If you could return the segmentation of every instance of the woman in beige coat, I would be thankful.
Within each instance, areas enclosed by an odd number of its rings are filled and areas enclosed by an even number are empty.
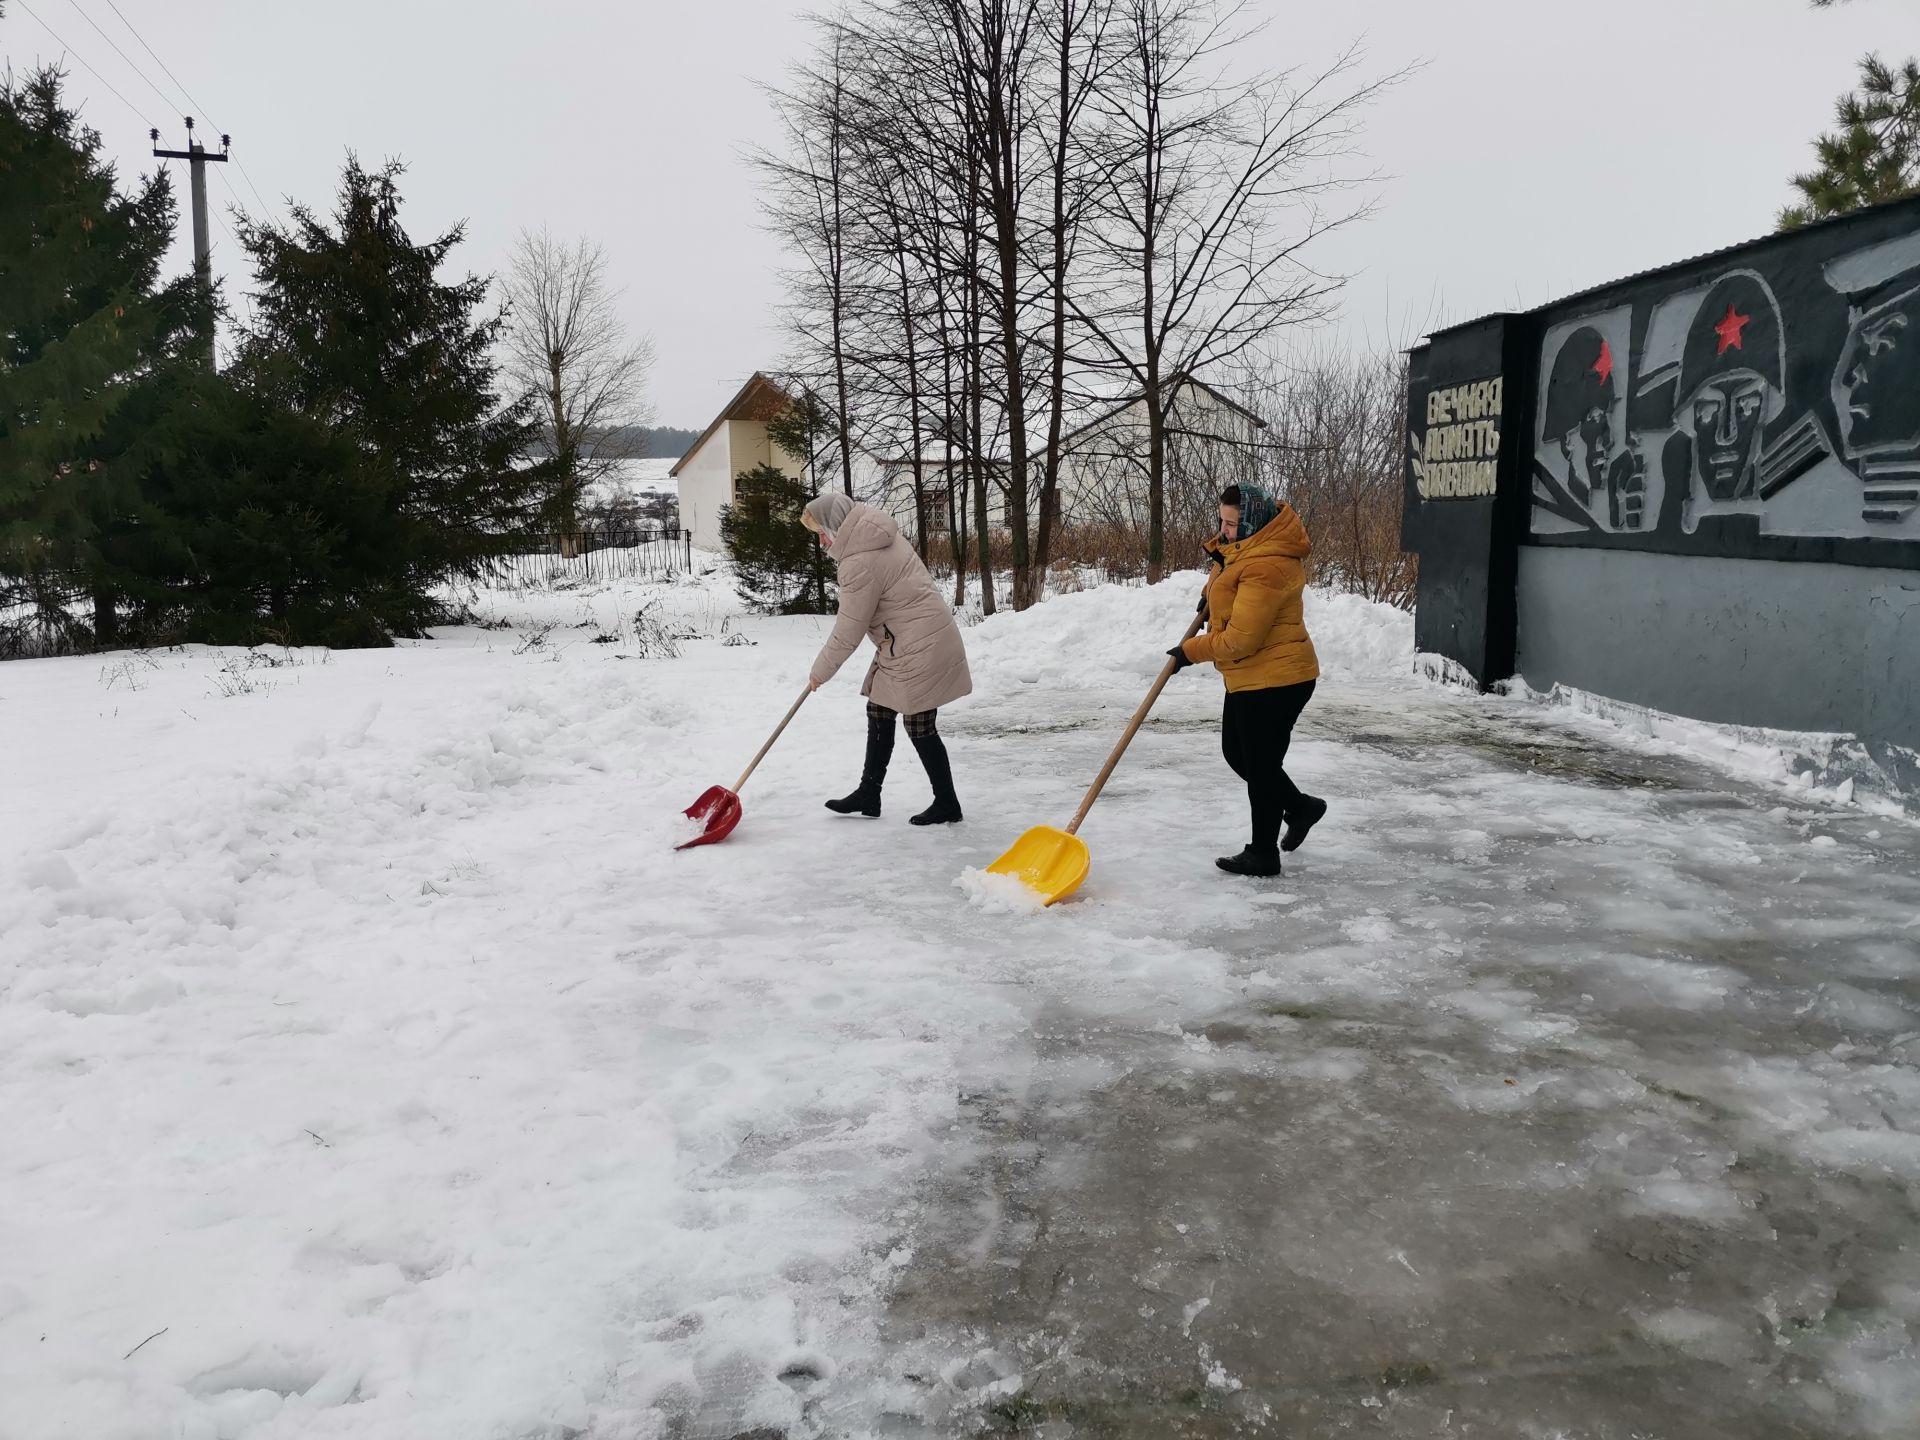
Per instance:
[[[877,651],[864,683],[868,722],[866,756],[860,786],[851,795],[825,803],[835,813],[877,817],[881,812],[881,790],[895,742],[895,718],[900,714],[933,786],[933,806],[910,819],[914,825],[947,824],[963,819],[947,753],[936,726],[938,708],[971,693],[971,682],[963,640],[951,610],[892,515],[831,492],[808,502],[801,519],[836,560],[840,606],[834,628],[811,669],[810,686],[816,690],[829,681],[866,637]]]

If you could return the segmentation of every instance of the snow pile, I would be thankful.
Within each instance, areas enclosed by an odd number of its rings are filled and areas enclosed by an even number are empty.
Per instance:
[[[667,826],[667,845],[676,849],[689,845],[707,832],[706,820],[682,813],[672,817]]]
[[[739,630],[744,616],[730,564],[695,551],[693,574],[676,577],[670,582],[631,576],[581,582],[526,584],[512,579],[457,582],[442,595],[451,609],[482,629],[517,632],[499,643],[541,652],[549,658],[564,648],[580,643],[612,643],[617,653],[651,654],[692,639],[726,639]],[[452,638],[459,627],[449,627],[440,638]]]
[[[969,663],[978,692],[1011,691],[1022,685],[1043,685],[1050,689],[1094,689],[1151,679],[1166,661],[1165,651],[1178,640],[1193,616],[1201,585],[1198,573],[1185,573],[1151,587],[1115,585],[1051,597],[1027,612],[1002,611],[966,633]]]
[[[1543,695],[1516,677],[1497,686],[1500,694],[1531,704],[1544,704],[1564,712],[1571,726],[1655,753],[1701,760],[1726,773],[1763,784],[1782,786],[1812,799],[1838,805],[1857,804],[1891,816],[1920,806],[1900,770],[1920,774],[1920,758],[1889,745],[1876,755],[1853,735],[1821,732],[1797,732],[1690,719],[1558,684]]]
[[[1043,896],[1018,877],[968,867],[955,881],[956,888],[960,889],[971,905],[988,914],[1018,914],[1035,913],[1045,908]]]
[[[1387,679],[1404,680],[1410,673],[1414,649],[1414,618],[1412,612],[1353,594],[1312,586],[1306,593],[1304,609],[1306,624],[1318,654],[1323,677],[1339,680]]]
[[[1053,597],[1025,612],[1002,612],[967,632],[969,661],[980,691],[1011,691],[1024,684],[1059,689],[1097,689],[1154,677],[1165,662],[1166,653],[1192,621],[1202,582],[1199,572],[1184,572],[1153,586],[1113,585]],[[1305,597],[1305,619],[1326,677],[1347,680],[1407,677],[1413,654],[1413,622],[1411,614],[1358,596],[1311,587]]]

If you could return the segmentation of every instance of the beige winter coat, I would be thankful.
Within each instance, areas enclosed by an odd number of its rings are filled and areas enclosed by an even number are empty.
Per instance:
[[[837,620],[810,673],[816,685],[830,680],[858,646],[863,634],[877,650],[861,692],[876,703],[907,715],[935,710],[972,692],[964,642],[951,610],[912,547],[890,514],[856,503],[834,533],[831,553],[838,570],[839,607]]]

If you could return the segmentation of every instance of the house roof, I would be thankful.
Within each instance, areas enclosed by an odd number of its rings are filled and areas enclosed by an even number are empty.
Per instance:
[[[756,371],[668,472],[668,478],[675,478],[693,457],[729,419],[768,421],[793,402],[792,396],[761,372]]]
[[[899,455],[880,459],[878,463],[890,469],[910,469],[914,463],[912,455]],[[922,453],[920,459],[923,466],[945,467],[949,462],[944,452],[936,454]],[[968,462],[967,452],[956,448],[951,457],[951,463],[957,466]],[[1004,456],[981,457],[981,463],[990,466],[1003,466],[1007,463]]]
[[[1222,405],[1244,416],[1260,429],[1266,428],[1267,422],[1256,414],[1197,377],[1179,372],[1162,380],[1162,389],[1176,391],[1184,385],[1202,390]],[[1127,396],[1093,418],[1062,436],[1061,443],[1064,446],[1110,421],[1140,401],[1146,393],[1143,389]]]

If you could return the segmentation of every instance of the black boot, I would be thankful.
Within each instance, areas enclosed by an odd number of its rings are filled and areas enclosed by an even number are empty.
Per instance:
[[[1276,877],[1283,874],[1278,850],[1270,848],[1263,849],[1250,845],[1236,856],[1219,858],[1215,861],[1218,868],[1230,874],[1261,878]]]
[[[910,823],[917,826],[956,823],[964,818],[955,792],[949,758],[941,737],[937,734],[914,738],[913,743],[931,782],[934,794],[933,803],[928,809],[911,817]]]
[[[825,801],[825,807],[836,813],[846,815],[856,814],[875,819],[881,815],[881,792],[895,743],[895,723],[892,714],[883,719],[869,715],[867,745],[860,787],[846,797]]]
[[[1305,841],[1310,831],[1327,813],[1328,805],[1324,799],[1302,795],[1298,801],[1288,812],[1285,834],[1279,845],[1282,851],[1291,852],[1298,849]]]

